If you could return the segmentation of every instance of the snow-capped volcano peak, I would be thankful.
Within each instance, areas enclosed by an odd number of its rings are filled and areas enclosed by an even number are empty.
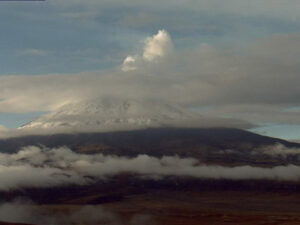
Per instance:
[[[199,115],[188,111],[182,107],[164,102],[155,100],[139,100],[111,98],[104,98],[98,99],[67,104],[48,114],[20,128],[21,129],[28,129],[32,128],[39,129],[57,129],[78,131],[89,130],[97,131],[114,130],[135,129],[151,127],[156,127],[175,126],[179,123],[183,123],[186,121],[190,121],[199,119]]]

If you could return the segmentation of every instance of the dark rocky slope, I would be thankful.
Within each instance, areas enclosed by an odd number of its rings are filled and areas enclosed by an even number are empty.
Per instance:
[[[152,156],[159,157],[165,155],[177,155],[181,157],[193,157],[199,159],[200,162],[207,163],[240,165],[244,164],[270,166],[287,164],[291,163],[298,164],[298,160],[292,157],[288,158],[284,160],[271,158],[267,156],[261,157],[251,154],[252,150],[260,147],[272,145],[279,143],[285,146],[290,147],[300,148],[300,144],[260,135],[240,129],[218,128],[197,128],[192,129],[174,128],[159,128],[153,129],[100,133],[60,134],[45,136],[29,136],[14,138],[0,140],[0,151],[13,153],[26,146],[37,145],[45,146],[51,148],[65,146],[77,152],[91,154],[96,153],[111,154],[115,155],[133,157],[140,154],[146,154]],[[223,150],[233,150],[232,154],[220,154]]]

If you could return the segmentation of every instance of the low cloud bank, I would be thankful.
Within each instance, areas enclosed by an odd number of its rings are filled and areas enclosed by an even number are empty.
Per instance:
[[[255,154],[263,154],[271,156],[279,156],[283,157],[292,156],[300,156],[300,148],[289,148],[279,143],[274,145],[268,146],[266,146],[259,150],[252,152]]]
[[[268,157],[273,158],[277,158],[286,159],[290,157],[294,157],[292,158],[300,160],[300,148],[292,147],[287,147],[280,143],[279,143],[272,145],[268,145],[256,148],[253,149],[249,152],[240,151],[239,149],[230,149],[220,150],[217,154],[237,155],[245,154],[249,154],[253,156]]]
[[[102,154],[89,155],[76,153],[67,148],[50,149],[31,146],[23,149],[15,154],[0,154],[0,190],[4,191],[32,187],[49,187],[69,185],[71,184],[84,185],[92,183],[100,179],[102,179],[122,173],[129,173],[141,178],[161,179],[166,176],[192,177],[196,178],[215,179],[231,179],[235,180],[252,179],[266,179],[271,180],[294,181],[300,180],[300,166],[293,165],[283,166],[278,166],[271,168],[265,168],[246,166],[230,167],[201,165],[196,159],[190,158],[180,158],[177,156],[165,156],[161,158],[157,158],[146,155],[142,155],[132,158],[112,156],[106,156]]]
[[[25,223],[39,225],[55,225],[62,224],[66,225],[77,224],[93,225],[97,224],[116,225],[120,225],[124,224],[120,216],[112,212],[108,211],[104,209],[100,206],[95,206],[89,205],[77,207],[73,209],[68,210],[64,209],[57,210],[37,205],[36,205],[29,200],[16,199],[15,201],[1,204],[0,207],[0,221],[19,223]],[[136,214],[129,220],[129,225],[147,225],[154,224],[154,219],[150,215]]]

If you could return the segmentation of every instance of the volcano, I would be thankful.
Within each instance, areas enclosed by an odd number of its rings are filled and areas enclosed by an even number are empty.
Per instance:
[[[300,144],[256,134],[239,128],[250,127],[247,123],[239,120],[215,118],[208,118],[177,105],[156,100],[140,100],[106,97],[67,104],[19,128],[19,132],[26,134],[19,137],[0,140],[0,152],[16,152],[25,146],[40,145],[52,148],[65,146],[76,152],[92,154],[97,153],[130,157],[134,157],[143,154],[156,157],[168,156],[193,157],[204,163],[235,165],[279,165],[297,162],[297,158],[288,158],[284,161],[266,157],[258,159],[258,154],[252,154],[253,150],[267,146],[279,144],[286,147],[299,148]]]
[[[32,131],[37,130],[41,131],[78,132],[84,132],[91,131],[95,132],[129,130],[135,130],[149,128],[180,127],[233,127],[237,128],[250,126],[245,122],[236,120],[216,118],[211,118],[203,117],[197,113],[189,111],[183,107],[174,104],[156,100],[143,100],[125,99],[108,97],[97,99],[87,100],[63,105],[63,106],[19,128],[19,130],[26,131]]]
[[[88,205],[98,205],[119,215],[123,224],[132,224],[129,220],[139,213],[151,215],[150,224],[192,224],[225,224],[256,224],[257,220],[277,225],[279,221],[292,222],[286,224],[296,224],[294,218],[299,215],[299,180],[280,180],[276,175],[274,180],[262,179],[258,180],[252,177],[252,171],[257,169],[267,174],[274,173],[283,177],[285,168],[300,170],[300,144],[265,136],[250,132],[240,128],[248,128],[249,124],[236,120],[205,117],[173,104],[155,100],[138,100],[114,98],[102,98],[67,104],[19,128],[20,136],[0,140],[0,159],[2,171],[34,171],[24,176],[7,176],[2,172],[3,180],[17,185],[26,184],[23,188],[0,190],[1,201],[12,201],[16,198],[28,198],[37,204],[33,211],[62,214],[66,213],[67,217],[72,217],[68,213],[77,208]],[[186,163],[192,162],[191,168],[199,166],[208,167],[210,172],[235,169],[236,173],[243,172],[242,179],[200,177],[171,175],[170,174],[160,177],[155,174],[140,173],[151,167],[147,163],[149,159],[161,163],[161,168],[165,168],[171,160],[176,160],[169,169],[177,169],[178,162],[183,162],[183,170]],[[98,169],[86,170],[91,165],[102,165],[104,159],[110,159],[108,171],[119,171],[102,179],[94,175],[102,171]],[[143,170],[129,171],[124,166],[125,160],[146,159],[139,165]],[[49,185],[60,180],[64,181],[75,176],[88,182],[80,183],[64,183],[54,186]],[[92,224],[82,222],[86,217],[80,217],[74,224]],[[37,185],[45,176],[51,179],[44,183]],[[288,211],[282,211],[281,202],[287,205]],[[36,181],[35,174],[45,171]],[[94,171],[91,175],[88,171]],[[113,162],[118,159],[118,163]]]

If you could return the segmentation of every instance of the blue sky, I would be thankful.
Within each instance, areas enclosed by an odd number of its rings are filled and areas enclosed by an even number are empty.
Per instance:
[[[292,125],[270,124],[266,124],[266,125],[252,129],[250,130],[252,131],[264,135],[286,139],[293,140],[299,140],[300,130],[300,126],[298,125]]]
[[[170,35],[176,52],[187,52],[202,48],[203,44],[214,47],[215,51],[237,52],[242,55],[259,54],[263,60],[252,64],[262,64],[263,72],[269,72],[270,62],[281,49],[273,55],[269,54],[272,48],[265,49],[253,47],[265,42],[277,44],[278,39],[291,38],[293,42],[298,34],[300,27],[299,5],[297,1],[289,0],[284,2],[277,0],[271,2],[265,0],[252,2],[231,0],[227,1],[213,0],[209,1],[203,0],[196,1],[190,0],[176,2],[167,0],[163,2],[157,1],[142,1],[130,0],[125,2],[119,0],[86,2],[74,0],[47,0],[43,2],[0,2],[0,50],[0,76],[7,81],[11,75],[21,76],[23,80],[27,76],[29,81],[34,76],[46,76],[50,74],[69,75],[99,71],[113,71],[119,68],[126,56],[142,51],[145,39],[155,34],[160,29],[166,30]],[[222,93],[211,99],[192,103],[188,101],[184,104],[195,107],[213,106],[217,101],[222,103],[222,110],[212,107],[214,115],[222,116],[226,115],[248,120],[245,111],[241,110],[241,103],[246,104],[252,109],[257,107],[257,111],[249,116],[250,122],[258,124],[268,124],[256,130],[268,135],[287,138],[300,138],[299,126],[297,121],[293,121],[295,114],[282,114],[283,109],[300,106],[296,100],[298,92],[285,89],[285,93],[281,95],[273,94],[273,90],[268,90],[266,94],[261,90],[251,98],[237,88],[235,93],[228,94],[228,98],[222,100]],[[24,87],[14,79],[14,83],[8,83],[0,97],[6,103],[0,106],[0,124],[10,128],[19,126],[40,115],[48,109],[45,105],[47,101],[47,95],[43,104],[35,102],[34,105],[15,110],[15,100],[9,93],[13,91],[17,82],[20,89],[24,88],[24,96],[29,95],[34,88],[24,82]],[[297,59],[297,52],[292,55],[283,56],[293,58],[275,71],[288,71],[294,71],[299,69],[289,62]],[[265,115],[272,112],[276,110],[276,115],[272,121]],[[251,84],[256,88],[256,82],[249,78]],[[286,88],[290,86],[286,81],[282,81]],[[294,83],[292,75],[288,82]],[[247,64],[241,71],[248,69]],[[260,88],[264,91],[263,82]],[[226,106],[232,106],[229,111]],[[240,84],[237,80],[235,87]],[[266,95],[267,100],[262,102]],[[216,58],[218,62],[223,59]],[[275,80],[270,76],[269,80]],[[257,81],[260,85],[260,77]],[[52,78],[58,80],[61,78]]]
[[[98,11],[86,9],[79,4],[75,4],[76,1],[66,1],[65,8],[60,8],[59,1],[51,4],[52,0],[42,2],[27,2],[23,3],[15,2],[1,2],[1,41],[0,45],[1,51],[0,59],[1,63],[0,73],[4,75],[9,74],[71,73],[80,71],[95,70],[112,67],[121,63],[124,56],[138,47],[139,41],[162,28],[167,30],[172,36],[173,42],[179,47],[183,46],[192,48],[202,42],[211,43],[238,42],[242,43],[252,42],[261,37],[276,33],[295,32],[299,31],[300,24],[296,21],[283,18],[275,18],[263,16],[236,15],[226,12],[216,12],[212,9],[194,11],[190,9],[177,9],[171,10],[138,6],[134,7],[130,6],[125,7],[114,4],[97,4]],[[41,49],[44,54],[21,54],[26,49]]]

